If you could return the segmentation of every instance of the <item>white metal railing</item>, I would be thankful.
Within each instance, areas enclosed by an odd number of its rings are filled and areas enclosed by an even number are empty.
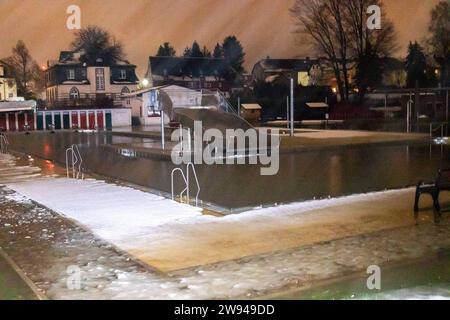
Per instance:
[[[172,170],[171,175],[171,186],[172,200],[175,200],[174,181],[174,177],[177,172],[179,172],[186,186],[180,193],[180,202],[183,202],[183,194],[187,191],[189,187],[188,186],[186,177],[182,169],[180,168],[176,168]],[[189,199],[188,198],[187,203],[189,203]]]
[[[9,142],[5,134],[1,133],[0,134],[0,153],[5,154],[8,152],[8,148]]]
[[[83,162],[83,160],[81,154],[77,145],[72,145],[72,146],[66,149],[66,173],[68,178],[80,179],[84,179],[84,175],[82,166]]]
[[[186,192],[186,203],[190,205],[190,171],[191,169],[196,183],[197,188],[197,192],[195,198],[195,205],[198,206],[199,200],[199,195],[201,190],[194,164],[191,162],[189,162],[186,167],[186,175],[181,168],[176,168],[172,170],[171,177],[171,188],[172,200],[175,200],[174,179],[176,173],[179,173],[181,176],[186,187],[179,194],[180,200],[183,204],[183,196]]]
[[[188,163],[186,168],[187,188],[187,199],[189,203],[190,197],[190,185],[189,174],[190,170],[189,169],[191,168],[193,175],[194,176],[197,188],[197,191],[195,199],[195,205],[198,206],[199,196],[201,190],[200,186],[196,172],[194,164],[192,162]]]

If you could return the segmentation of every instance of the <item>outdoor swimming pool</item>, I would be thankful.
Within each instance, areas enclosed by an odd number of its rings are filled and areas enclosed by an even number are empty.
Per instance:
[[[398,188],[414,185],[421,179],[433,179],[438,169],[444,167],[450,167],[449,149],[447,145],[433,145],[421,142],[398,142],[392,143],[331,147],[280,155],[280,170],[276,176],[260,176],[260,165],[198,165],[196,168],[201,187],[200,199],[224,208],[232,209],[321,198],[332,197]],[[152,140],[143,138],[115,136],[108,132],[86,133],[60,132],[55,134],[42,132],[29,134],[9,134],[10,149],[65,164],[65,149],[72,144],[79,145],[84,161],[83,165],[88,171],[169,193],[171,188],[170,175],[174,165],[169,161],[123,155],[101,146],[115,144],[138,144],[152,146]]]
[[[280,295],[275,299],[293,299],[310,300],[323,299],[327,300],[334,299],[355,299],[362,300],[366,299],[371,300],[377,299],[386,300],[386,299],[405,300],[409,299],[418,300],[427,299],[450,300],[450,252],[442,252],[438,257],[422,261],[384,268],[381,269],[381,290],[368,290],[366,284],[367,276],[354,277],[340,281],[336,281],[331,284],[321,286],[308,290]]]

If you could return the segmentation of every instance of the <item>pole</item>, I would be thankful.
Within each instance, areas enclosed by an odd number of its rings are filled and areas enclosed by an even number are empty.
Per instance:
[[[287,129],[291,128],[290,127],[290,117],[289,113],[290,114],[289,110],[290,106],[289,100],[289,96],[287,96],[286,101],[286,116],[287,114],[286,121]]]
[[[241,106],[240,97],[238,97],[238,110],[237,110],[238,112],[238,116],[241,116],[241,112],[240,109],[241,111]]]
[[[387,117],[387,100],[388,96],[386,93],[385,97],[385,101],[384,105],[385,109],[385,120]]]
[[[449,132],[448,128],[449,116],[449,91],[447,88],[446,93],[446,131],[448,137]]]
[[[290,135],[293,136],[294,136],[294,80],[292,77],[290,80],[290,102],[290,114],[291,122]]]
[[[161,110],[161,141],[162,150],[165,150],[165,138],[164,121],[165,121],[164,116],[164,112],[165,111]]]

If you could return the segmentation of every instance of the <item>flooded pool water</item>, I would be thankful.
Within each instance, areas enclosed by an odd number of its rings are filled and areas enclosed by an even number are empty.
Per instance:
[[[290,293],[276,297],[278,299],[296,299],[307,300],[324,299],[328,300],[332,299],[387,300],[406,300],[410,299],[415,300],[429,299],[436,300],[450,300],[450,253],[446,252],[440,256],[427,260],[391,267],[381,268],[381,289],[369,290],[366,285],[367,276],[355,277],[340,281],[336,281],[331,284],[321,286],[295,293]]]
[[[278,203],[283,203],[377,191],[415,185],[421,179],[433,179],[438,169],[444,167],[450,167],[449,148],[445,145],[433,145],[421,142],[398,142],[393,143],[358,145],[312,150],[280,155],[280,168],[278,174],[273,176],[260,176],[260,165],[196,165],[201,188],[200,200],[231,209]],[[10,134],[11,149],[27,154],[57,161],[61,164],[65,163],[65,149],[72,144],[79,144],[83,159],[83,166],[89,171],[168,193],[171,191],[170,174],[174,166],[171,161],[139,157],[132,154],[120,154],[102,146],[122,144],[154,147],[155,141],[151,139],[132,137],[114,136],[108,132],[88,133],[61,132],[54,134],[47,133],[19,134]]]

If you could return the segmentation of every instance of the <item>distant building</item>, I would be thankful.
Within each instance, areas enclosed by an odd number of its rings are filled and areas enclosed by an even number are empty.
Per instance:
[[[149,87],[156,87],[166,85],[175,85],[196,90],[206,89],[211,90],[217,90],[229,93],[231,89],[231,86],[224,77],[226,66],[224,59],[208,58],[178,57],[157,57],[151,56],[149,59],[149,65],[146,77],[149,81]]]
[[[87,64],[80,61],[80,52],[64,51],[60,53],[59,61],[53,63],[49,62],[45,74],[47,107],[55,109],[76,108],[105,108],[120,107],[122,104],[120,97],[122,94],[129,93],[136,90],[139,82],[135,72],[136,66],[131,64],[126,61],[122,61],[113,65],[107,65],[99,58],[95,64]]]
[[[307,86],[318,85],[321,79],[322,70],[318,59],[275,59],[267,58],[257,62],[254,66],[252,72],[252,78],[253,82],[269,82],[284,81],[290,78],[294,78],[297,85]]]
[[[9,101],[17,99],[17,87],[16,80],[11,76],[10,71],[8,64],[0,60],[0,101]]]

